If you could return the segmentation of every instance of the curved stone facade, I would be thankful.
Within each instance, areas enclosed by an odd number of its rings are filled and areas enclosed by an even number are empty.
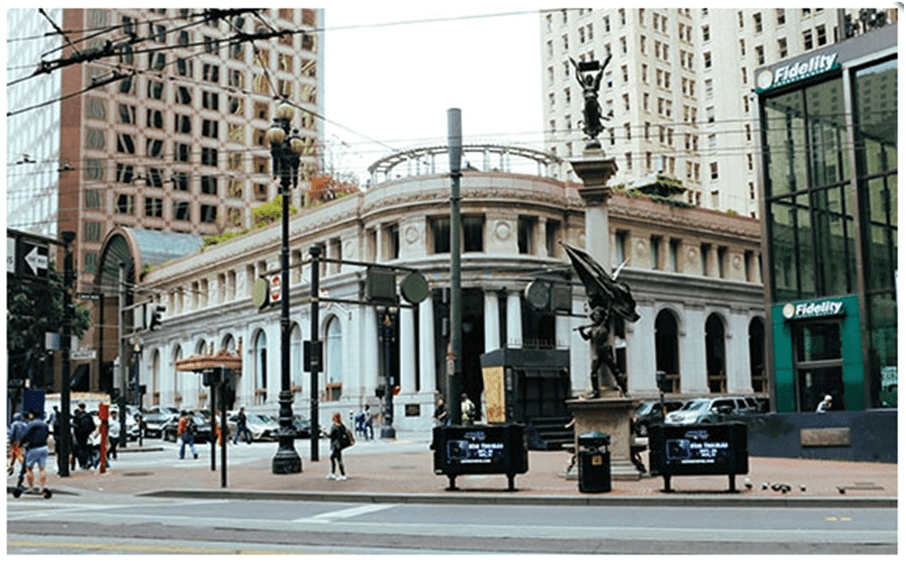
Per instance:
[[[418,269],[427,279],[433,295],[415,307],[400,307],[393,363],[399,374],[394,421],[397,430],[428,429],[432,424],[433,403],[446,378],[445,289],[450,284],[449,235],[450,177],[437,173],[387,180],[363,192],[301,211],[290,220],[291,375],[295,413],[309,415],[310,374],[302,370],[302,343],[311,339],[309,249],[316,244],[323,248],[320,275],[321,303],[318,339],[324,342],[324,367],[318,383],[320,423],[325,424],[334,410],[346,415],[370,403],[373,413],[382,407],[375,395],[382,369],[376,314],[373,305],[363,303],[365,268],[360,264],[340,264],[338,260]],[[764,316],[763,290],[759,277],[759,227],[755,220],[699,209],[688,209],[617,193],[610,201],[610,226],[614,266],[629,259],[619,276],[630,284],[643,318],[627,329],[624,358],[632,397],[656,395],[655,317],[667,309],[679,320],[677,342],[679,393],[685,396],[709,393],[707,347],[712,346],[705,329],[710,317],[722,326],[723,392],[753,394],[748,342],[751,322]],[[479,354],[502,347],[542,346],[571,350],[569,371],[574,395],[588,390],[589,347],[575,329],[585,322],[583,287],[572,287],[572,315],[539,315],[529,309],[522,295],[527,283],[541,276],[566,283],[571,269],[559,242],[580,246],[585,238],[584,207],[576,186],[543,176],[494,171],[465,170],[461,182],[463,228],[462,283],[464,298],[464,374],[468,389],[480,389]],[[280,227],[276,224],[150,270],[139,283],[168,308],[162,329],[143,334],[142,382],[147,385],[146,406],[155,403],[200,408],[208,401],[197,375],[175,372],[175,360],[228,347],[242,352],[243,368],[234,405],[275,415],[281,378],[279,306],[254,307],[250,293],[255,280],[279,273]]]

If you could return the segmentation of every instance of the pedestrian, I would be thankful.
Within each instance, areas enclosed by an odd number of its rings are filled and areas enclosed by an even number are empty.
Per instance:
[[[433,416],[436,422],[436,426],[442,426],[450,424],[449,412],[446,406],[445,402],[443,398],[438,398],[434,412]]]
[[[178,439],[180,442],[179,455],[179,459],[184,459],[185,451],[185,447],[188,445],[195,460],[199,457],[195,448],[194,439],[195,426],[194,419],[194,412],[191,411],[187,412],[183,410],[177,427]]]
[[[465,425],[472,425],[476,417],[476,408],[474,404],[470,399],[466,393],[463,393],[461,406],[462,424]]]
[[[108,448],[106,454],[107,459],[117,460],[117,447],[120,436],[120,425],[117,418],[118,414],[117,410],[110,410],[110,419],[108,422]]]
[[[76,411],[73,417],[73,434],[75,438],[76,446],[75,456],[78,460],[80,468],[86,469],[89,464],[88,459],[91,453],[90,449],[89,440],[92,433],[96,428],[92,415],[85,410],[85,402],[80,402]]]
[[[817,405],[816,412],[823,413],[831,409],[832,403],[832,395],[825,395],[824,399]]]
[[[330,450],[331,472],[327,475],[327,479],[343,481],[347,479],[344,466],[342,459],[342,450],[353,444],[348,431],[343,424],[340,412],[337,411],[332,414],[332,425],[328,435],[330,439]],[[335,471],[339,465],[339,476]]]
[[[239,436],[244,433],[246,437],[245,440],[247,444],[251,444],[252,440],[251,433],[247,425],[247,418],[245,412],[245,407],[240,407],[239,413],[237,414],[236,429],[233,439],[234,445],[238,443]]]
[[[56,405],[53,407],[54,411],[51,427],[54,441],[54,448],[57,464],[57,470],[58,474],[62,474],[62,469],[63,465],[62,458],[62,446],[63,440],[61,430],[61,416],[58,408]]]
[[[25,467],[27,475],[28,488],[33,489],[37,492],[44,493],[46,484],[46,463],[48,455],[47,441],[49,433],[49,429],[45,421],[41,418],[35,409],[28,412],[28,421],[23,439],[25,446]],[[37,463],[39,470],[39,479],[40,489],[35,489],[33,467]]]
[[[370,410],[370,405],[366,404],[364,408],[364,427],[365,429],[363,433],[365,434],[366,440],[374,440],[373,419],[373,414]]]
[[[15,472],[15,466],[16,462],[23,463],[24,459],[24,451],[22,445],[22,441],[27,425],[20,412],[13,415],[13,421],[8,432],[8,441],[10,445],[8,464],[8,474],[12,476]]]

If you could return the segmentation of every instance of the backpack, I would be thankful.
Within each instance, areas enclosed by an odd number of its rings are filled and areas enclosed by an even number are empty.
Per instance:
[[[91,415],[87,413],[81,413],[77,422],[77,427],[80,433],[84,435],[88,435],[92,433],[95,429],[95,425]]]
[[[355,444],[354,436],[352,431],[342,426],[342,430],[339,437],[339,444],[341,449],[345,449]]]

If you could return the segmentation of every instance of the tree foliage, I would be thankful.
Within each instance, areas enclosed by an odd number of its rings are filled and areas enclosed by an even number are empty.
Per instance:
[[[52,265],[48,269],[48,283],[27,282],[18,277],[10,276],[7,281],[7,334],[8,372],[11,379],[14,375],[24,379],[28,373],[45,353],[45,333],[62,333],[63,311],[62,275],[55,271]],[[74,305],[71,327],[73,335],[81,337],[92,324],[90,311],[87,307]]]

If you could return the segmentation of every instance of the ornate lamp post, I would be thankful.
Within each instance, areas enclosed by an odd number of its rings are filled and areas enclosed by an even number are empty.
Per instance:
[[[290,334],[289,301],[290,290],[289,277],[289,204],[291,189],[298,184],[298,170],[303,144],[295,128],[290,135],[290,126],[294,111],[292,106],[284,100],[277,109],[277,113],[267,134],[267,139],[270,144],[273,163],[273,176],[280,179],[282,206],[281,285],[281,391],[279,395],[279,421],[280,427],[278,434],[279,447],[272,461],[272,473],[277,474],[293,474],[302,472],[301,459],[294,448],[294,437],[292,405],[292,396],[290,390]]]

